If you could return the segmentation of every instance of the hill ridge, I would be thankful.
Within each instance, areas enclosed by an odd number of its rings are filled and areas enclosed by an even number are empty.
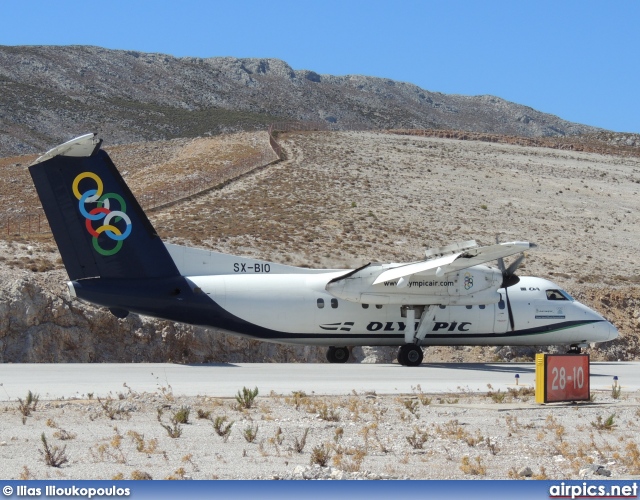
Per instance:
[[[295,70],[284,61],[277,59],[218,57],[205,58],[187,57],[76,45],[72,46],[0,46],[0,157],[42,151],[88,130],[98,131],[110,144],[199,136],[238,130],[257,130],[279,119],[325,122],[335,129],[366,128],[439,128],[534,137],[575,135],[598,132],[597,128],[570,122],[532,108],[489,95],[473,96],[452,95],[429,91],[410,83],[362,75],[327,75],[308,70]]]

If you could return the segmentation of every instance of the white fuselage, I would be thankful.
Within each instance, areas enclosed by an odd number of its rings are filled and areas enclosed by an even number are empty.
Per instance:
[[[375,304],[339,299],[325,290],[328,281],[344,273],[344,270],[303,274],[246,273],[209,276],[192,276],[187,279],[205,293],[223,309],[235,317],[262,328],[283,333],[281,337],[274,336],[268,340],[279,342],[334,346],[371,345],[402,345],[407,322],[398,304]],[[543,345],[578,344],[610,340],[617,335],[615,328],[600,315],[575,300],[548,300],[546,290],[559,290],[558,286],[542,278],[523,277],[516,286],[497,290],[498,300],[492,303],[471,305],[439,305],[429,319],[431,324],[421,345]]]
[[[501,288],[500,271],[481,265],[466,268],[439,276],[412,275],[401,287],[394,280],[375,283],[375,278],[392,265],[365,266],[357,270],[328,270],[299,268],[242,257],[173,245],[166,246],[182,277],[171,278],[174,290],[169,296],[145,282],[134,281],[85,280],[70,283],[70,292],[92,302],[109,307],[114,314],[129,311],[222,330],[230,333],[273,342],[336,347],[356,346],[453,345],[580,345],[614,339],[618,335],[615,327],[599,314],[576,301],[552,282],[541,278],[523,277],[507,288]],[[180,290],[185,285],[191,290]]]

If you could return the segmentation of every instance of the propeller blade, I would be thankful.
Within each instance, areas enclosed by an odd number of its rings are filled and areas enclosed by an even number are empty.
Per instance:
[[[498,265],[499,268],[503,275],[504,277],[505,271],[505,267],[504,260],[502,257],[497,259]],[[496,244],[500,244],[499,237],[499,236],[497,233],[495,238],[496,240]]]
[[[507,288],[509,287],[505,287],[505,291],[506,301],[509,319],[510,327],[511,327],[511,331],[514,331],[514,318],[510,302],[508,295],[508,291]],[[514,275],[515,279],[516,278],[518,277]],[[518,280],[519,282],[519,277]]]
[[[501,287],[505,289],[518,283],[520,279],[515,273],[525,258],[525,254],[521,254],[518,258],[507,267],[505,265],[503,257],[498,259],[498,266],[501,272],[503,277],[503,281]],[[496,243],[499,244],[499,238],[496,233]],[[530,246],[533,248],[535,245]],[[513,323],[512,326],[513,329]]]
[[[515,274],[516,271],[521,264],[525,258],[525,254],[521,254],[514,262],[510,264],[508,268],[505,270],[506,274],[510,276]]]
[[[504,275],[506,271],[505,267],[504,260],[503,258],[498,258],[498,266],[503,275]]]

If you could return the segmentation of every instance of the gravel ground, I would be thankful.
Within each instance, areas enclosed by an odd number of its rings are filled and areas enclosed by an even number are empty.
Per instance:
[[[3,402],[0,417],[0,477],[7,479],[127,479],[144,478],[163,479],[357,479],[498,479],[531,477],[541,479],[640,478],[639,425],[640,407],[637,395],[596,394],[592,403],[544,405],[535,404],[531,389],[513,387],[507,392],[472,393],[462,388],[449,395],[427,395],[417,386],[412,394],[393,396],[371,393],[329,397],[300,394],[257,396],[251,409],[241,408],[236,400],[205,397],[186,398],[174,395],[170,387],[160,387],[156,393],[138,393],[125,386],[122,392],[103,399],[40,401],[30,415],[24,418],[17,402]],[[58,467],[45,465],[43,432],[50,450],[59,449],[69,461]],[[232,423],[227,440],[215,431],[216,419],[220,431]],[[180,414],[189,408],[188,423],[175,424]],[[255,432],[253,443],[246,439]]]

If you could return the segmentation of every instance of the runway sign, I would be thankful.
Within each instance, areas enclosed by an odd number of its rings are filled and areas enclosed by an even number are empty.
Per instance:
[[[544,354],[536,354],[536,403],[590,401],[590,362],[588,354],[568,354],[564,355]]]

